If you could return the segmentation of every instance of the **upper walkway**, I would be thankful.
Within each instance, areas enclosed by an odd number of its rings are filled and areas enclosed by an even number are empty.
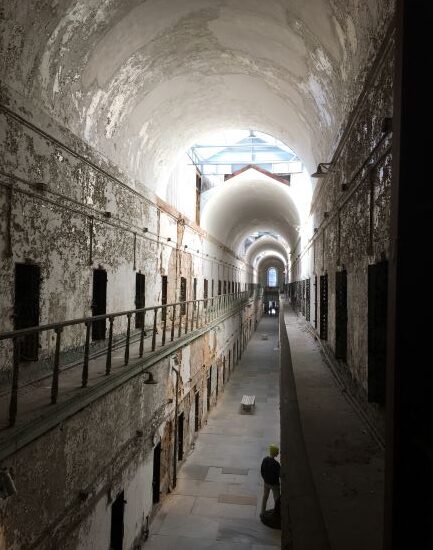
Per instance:
[[[287,481],[283,491],[287,491],[292,524],[294,550],[380,550],[382,546],[383,519],[384,453],[356,404],[325,362],[320,346],[307,327],[306,322],[295,314],[288,305],[283,305],[284,321],[282,325],[286,330],[290,346],[291,362],[286,359],[282,366],[282,381],[286,383],[285,393],[289,395],[290,403],[282,403],[282,451],[287,450]]]
[[[193,452],[187,457],[179,473],[176,489],[165,500],[150,528],[150,537],[143,547],[147,550],[199,550],[203,549],[228,550],[262,550],[280,547],[280,531],[271,529],[262,524],[259,517],[262,492],[260,466],[270,443],[278,443],[280,435],[279,415],[278,318],[263,317],[252,337],[241,360],[237,365],[219,398],[218,404],[210,413],[207,423],[199,433]],[[251,413],[241,413],[240,404],[243,394],[256,395],[255,410]],[[273,508],[273,499],[270,495],[267,508]]]
[[[222,295],[208,299],[169,304],[57,323],[10,332],[0,333],[0,346],[8,346],[12,360],[11,380],[0,385],[0,460],[5,458],[105,394],[146,371],[152,383],[152,374],[148,369],[180,347],[186,345],[226,319],[242,310],[246,305],[259,297],[259,293],[252,290]],[[44,332],[52,333],[56,340],[55,353],[44,361],[34,363],[35,371],[20,361],[19,342],[29,335],[39,335]],[[62,352],[61,336],[67,329],[76,328],[81,329],[85,343],[83,347]],[[92,349],[91,334],[93,324],[102,322],[109,324],[108,335]],[[143,321],[141,329],[134,330],[131,325],[135,318],[140,315],[153,320],[149,327]],[[119,323],[126,320],[125,330],[115,337],[113,327],[115,321]],[[38,371],[38,366],[45,367]]]

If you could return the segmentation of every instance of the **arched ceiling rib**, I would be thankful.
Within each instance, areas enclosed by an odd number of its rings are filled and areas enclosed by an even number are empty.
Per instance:
[[[60,2],[42,0],[38,2],[4,2],[1,33],[3,37],[2,81],[39,104],[75,133],[85,139],[136,179],[152,189],[163,193],[162,183],[178,155],[203,134],[223,128],[252,127],[270,134],[292,147],[311,171],[319,161],[329,161],[345,113],[358,94],[361,83],[360,72],[370,59],[392,11],[393,0],[290,0],[145,0],[64,0]]]
[[[298,209],[291,195],[290,187],[266,175],[251,168],[230,179],[207,192],[210,196],[206,201],[202,210],[201,223],[204,229],[229,247],[238,252],[246,237],[256,231],[269,231],[281,235],[293,248],[297,239],[300,222]]]
[[[261,257],[258,262],[256,268],[259,273],[268,268],[272,266],[282,268],[280,269],[285,270],[286,266],[283,257],[278,253],[273,252],[269,252]]]
[[[271,253],[274,252],[278,252],[284,259],[287,264],[288,258],[288,251],[282,242],[274,237],[270,236],[263,236],[259,238],[249,246],[245,255],[245,260],[247,263],[254,264],[255,259],[261,254],[267,252]]]

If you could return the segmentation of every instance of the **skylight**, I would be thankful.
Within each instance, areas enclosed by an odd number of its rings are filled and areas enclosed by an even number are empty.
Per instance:
[[[231,130],[212,135],[191,147],[188,154],[199,172],[204,176],[223,175],[229,175],[249,165],[255,165],[273,174],[286,175],[293,173],[298,173],[302,171],[302,163],[295,153],[287,146],[275,138],[261,132],[250,130]]]

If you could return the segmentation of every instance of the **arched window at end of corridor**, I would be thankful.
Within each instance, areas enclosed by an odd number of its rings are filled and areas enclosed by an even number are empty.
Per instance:
[[[267,286],[272,287],[276,287],[278,283],[278,276],[277,271],[275,267],[270,267],[267,272]]]

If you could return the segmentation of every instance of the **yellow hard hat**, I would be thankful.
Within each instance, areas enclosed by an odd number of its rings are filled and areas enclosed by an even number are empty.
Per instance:
[[[277,456],[279,452],[279,447],[275,444],[270,444],[269,449],[270,455],[275,456]]]

